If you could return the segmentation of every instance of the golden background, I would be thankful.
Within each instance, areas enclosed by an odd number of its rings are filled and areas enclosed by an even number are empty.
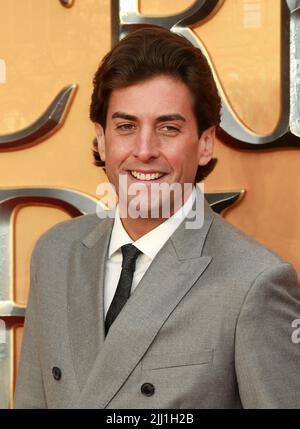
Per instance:
[[[61,89],[68,84],[77,83],[79,87],[64,126],[49,138],[29,148],[13,151],[0,151],[0,188],[32,186],[67,187],[95,196],[97,183],[107,180],[102,170],[94,166],[91,151],[91,142],[94,135],[93,126],[88,119],[92,77],[100,60],[111,47],[111,20],[109,0],[75,0],[73,8],[64,8],[58,0],[0,0],[0,58],[6,63],[6,81],[0,84],[0,134],[12,133],[26,127],[37,119]],[[209,20],[193,30],[201,40],[210,54],[214,67],[231,105],[242,122],[258,134],[269,133],[275,126],[280,114],[280,0],[225,0],[218,12]],[[245,151],[233,149],[217,141],[215,154],[219,161],[215,170],[205,182],[205,192],[246,189],[246,194],[239,204],[226,212],[225,217],[232,223],[294,264],[300,274],[300,225],[297,214],[300,208],[300,190],[297,183],[300,152],[296,149],[280,149],[264,151]],[[16,303],[25,305],[28,291],[30,255],[37,238],[52,225],[69,217],[62,209],[34,205],[17,209],[15,217],[14,289]],[[140,0],[140,12],[146,15],[167,15],[178,13],[194,3],[190,0]],[[15,359],[17,365],[23,329],[17,327],[15,341]]]

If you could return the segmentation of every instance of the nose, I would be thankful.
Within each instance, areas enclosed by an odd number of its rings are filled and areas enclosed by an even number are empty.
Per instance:
[[[154,131],[149,128],[140,129],[142,130],[136,135],[136,139],[134,143],[133,155],[141,161],[145,163],[145,162],[149,162],[152,158],[157,158],[159,155],[159,142],[157,137]]]

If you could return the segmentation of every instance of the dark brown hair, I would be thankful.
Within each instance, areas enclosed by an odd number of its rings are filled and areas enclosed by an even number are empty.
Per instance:
[[[194,99],[194,110],[197,122],[199,135],[206,129],[212,126],[218,126],[220,122],[220,114],[221,102],[211,70],[205,56],[185,38],[160,27],[148,27],[134,31],[121,40],[102,60],[95,74],[93,82],[94,87],[91,100],[90,111],[90,120],[100,123],[105,131],[108,105],[111,92],[115,89],[124,87],[161,75],[171,76],[184,82],[189,88]],[[198,167],[195,181],[198,182],[204,179],[213,169],[216,163],[216,159],[212,159],[207,165]],[[100,158],[97,147],[96,138],[93,143],[93,150],[96,165],[105,166],[104,162]]]

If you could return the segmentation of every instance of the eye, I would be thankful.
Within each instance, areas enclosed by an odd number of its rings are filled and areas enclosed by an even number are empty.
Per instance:
[[[115,128],[116,128],[116,130],[124,134],[129,133],[135,130],[136,128],[136,126],[134,124],[130,123],[123,123],[121,124],[117,124]]]
[[[162,125],[159,130],[164,134],[169,135],[176,135],[181,132],[180,127],[173,125]]]

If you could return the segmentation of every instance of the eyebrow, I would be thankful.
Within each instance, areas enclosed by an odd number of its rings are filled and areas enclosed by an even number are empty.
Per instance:
[[[156,120],[157,123],[178,120],[184,122],[186,122],[186,120],[182,115],[175,113],[171,114],[168,114],[159,116]],[[138,121],[138,117],[128,114],[124,112],[116,112],[112,114],[112,119],[117,119],[115,118],[123,119],[131,121]]]
[[[178,120],[184,122],[186,122],[186,120],[182,115],[173,113],[175,114],[168,114],[159,116],[156,121],[159,122],[175,121]]]
[[[132,115],[122,112],[116,112],[112,114],[112,119],[118,118],[132,121],[136,121],[139,119],[136,116]]]

